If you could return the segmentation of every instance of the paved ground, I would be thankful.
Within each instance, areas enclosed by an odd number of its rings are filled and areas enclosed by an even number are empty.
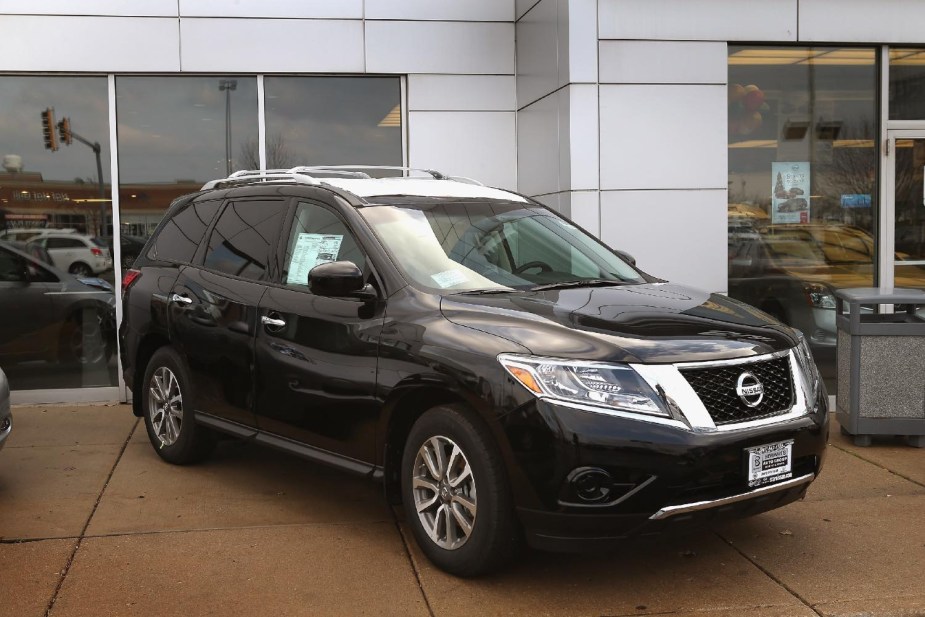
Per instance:
[[[422,558],[396,514],[386,506],[377,485],[254,446],[225,443],[207,464],[182,469],[161,463],[126,406],[16,407],[14,433],[0,456],[0,616],[53,616],[332,615],[632,615],[797,617],[819,615],[906,617],[925,614],[925,451],[887,441],[865,449],[854,448],[834,430],[827,467],[806,500],[783,509],[680,540],[627,547],[617,555],[570,556],[525,552],[512,568],[492,578],[462,581],[437,571]]]

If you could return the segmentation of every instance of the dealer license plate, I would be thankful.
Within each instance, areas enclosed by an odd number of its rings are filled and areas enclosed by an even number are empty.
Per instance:
[[[792,478],[792,452],[793,440],[789,440],[745,449],[748,454],[747,470],[748,476],[748,486],[754,487]]]

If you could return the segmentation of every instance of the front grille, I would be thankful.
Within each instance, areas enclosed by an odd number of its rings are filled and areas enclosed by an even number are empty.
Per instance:
[[[696,392],[717,426],[759,419],[785,413],[792,407],[794,398],[793,384],[791,376],[789,356],[784,356],[779,358],[757,362],[702,368],[683,368],[681,372]],[[764,395],[760,403],[755,407],[750,407],[741,400],[736,390],[738,378],[745,372],[753,374],[761,383],[764,389]]]

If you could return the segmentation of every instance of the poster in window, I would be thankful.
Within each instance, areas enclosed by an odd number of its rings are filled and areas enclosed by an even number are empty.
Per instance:
[[[772,223],[808,223],[810,215],[810,162],[772,162],[772,192],[771,207]]]

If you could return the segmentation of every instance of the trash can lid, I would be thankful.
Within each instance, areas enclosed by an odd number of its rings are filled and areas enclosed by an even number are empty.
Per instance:
[[[890,292],[883,291],[879,288],[867,287],[865,288],[848,288],[836,290],[834,295],[851,304],[925,304],[925,290],[910,288],[895,288]]]

